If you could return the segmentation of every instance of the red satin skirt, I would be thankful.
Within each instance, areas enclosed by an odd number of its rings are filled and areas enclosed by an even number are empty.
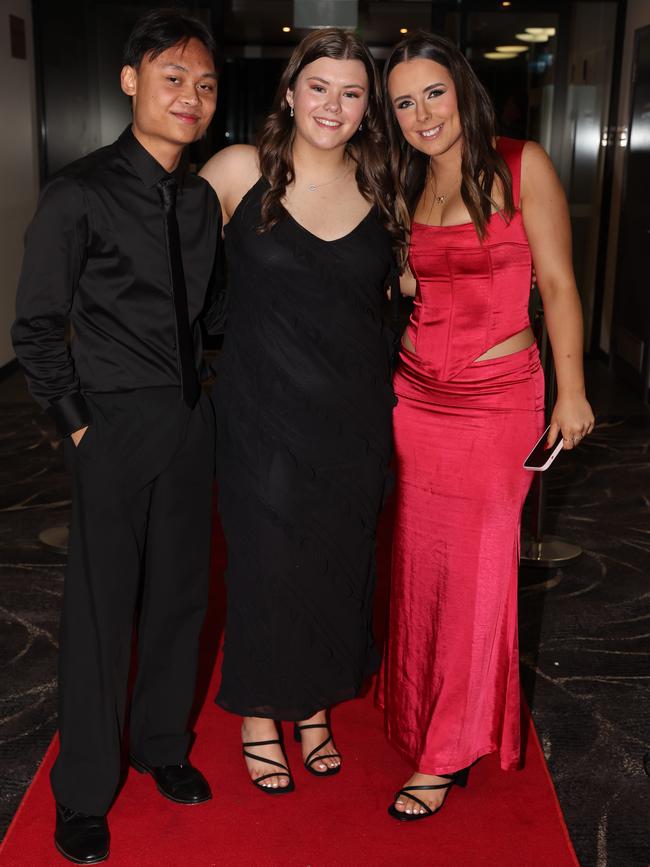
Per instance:
[[[504,357],[473,363],[451,382],[436,381],[426,363],[403,347],[394,385],[398,401],[393,418],[397,467],[397,499],[393,547],[389,630],[378,694],[379,705],[384,706],[388,739],[420,773],[448,774],[468,766],[480,757],[497,750],[502,768],[511,770],[519,764],[520,730],[517,614],[517,585],[521,510],[533,476],[521,465],[543,429],[544,381],[536,345]]]

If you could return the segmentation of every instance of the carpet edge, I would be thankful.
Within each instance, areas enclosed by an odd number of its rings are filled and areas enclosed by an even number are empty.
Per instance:
[[[2,859],[5,848],[16,827],[27,802],[32,789],[36,784],[44,770],[51,753],[57,745],[58,741],[57,733],[55,733],[50,742],[25,792],[0,844],[0,860]]]
[[[577,857],[573,843],[570,836],[552,776],[549,770],[539,737],[536,729],[535,722],[532,712],[525,700],[524,705],[526,713],[529,719],[529,732],[533,737],[541,757],[544,773],[552,791],[552,797],[556,812],[558,816],[569,851],[573,859],[575,867],[581,867]]]

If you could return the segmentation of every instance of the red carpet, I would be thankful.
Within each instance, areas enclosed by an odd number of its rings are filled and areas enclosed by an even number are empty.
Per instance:
[[[240,753],[238,719],[218,709],[212,702],[218,676],[208,677],[219,632],[220,595],[218,582],[205,635],[201,689],[204,700],[196,726],[197,738],[191,759],[209,778],[215,795],[211,803],[185,808],[162,799],[150,779],[131,771],[110,816],[112,839],[110,864],[114,867],[353,867],[537,867],[576,867],[576,861],[532,724],[526,716],[526,758],[524,771],[503,773],[492,756],[474,766],[467,790],[453,789],[443,810],[433,818],[413,825],[397,824],[385,814],[392,793],[411,773],[383,739],[381,714],[372,707],[372,694],[335,709],[333,719],[336,740],[344,758],[344,770],[336,777],[319,780],[303,771],[298,745],[293,743],[286,725],[289,761],[296,780],[296,792],[275,798],[256,791],[246,777]],[[55,813],[47,776],[57,748],[52,744],[0,849],[0,864],[9,867],[47,867],[69,863],[57,854],[51,841]]]

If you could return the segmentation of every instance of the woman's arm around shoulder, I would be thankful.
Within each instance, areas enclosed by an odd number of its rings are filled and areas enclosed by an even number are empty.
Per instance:
[[[232,145],[217,152],[200,170],[199,175],[207,180],[216,192],[222,211],[224,225],[228,223],[239,203],[248,190],[256,183],[260,176],[260,172],[257,149],[251,145]]]
[[[527,142],[522,153],[521,182],[521,207],[524,225],[530,246],[538,284],[543,302],[546,323],[552,347],[558,386],[558,396],[552,415],[548,442],[553,443],[560,431],[563,437],[565,448],[572,448],[594,428],[594,416],[585,394],[583,367],[583,327],[581,306],[573,272],[571,230],[568,207],[564,191],[550,159],[542,147],[534,142]]]

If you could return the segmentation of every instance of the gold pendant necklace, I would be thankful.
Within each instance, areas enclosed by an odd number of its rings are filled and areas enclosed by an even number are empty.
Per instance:
[[[431,204],[430,204],[426,219],[426,223],[429,224],[430,219],[432,211],[434,206],[439,205],[441,206],[444,205],[449,197],[450,193],[438,195],[437,190],[433,190]],[[430,182],[430,180],[427,184],[426,191],[428,193]]]
[[[437,195],[437,193],[433,192],[431,203],[428,210],[426,220],[426,224],[429,224],[430,220],[431,214],[435,205],[444,205],[448,197],[448,194],[441,195]]]

